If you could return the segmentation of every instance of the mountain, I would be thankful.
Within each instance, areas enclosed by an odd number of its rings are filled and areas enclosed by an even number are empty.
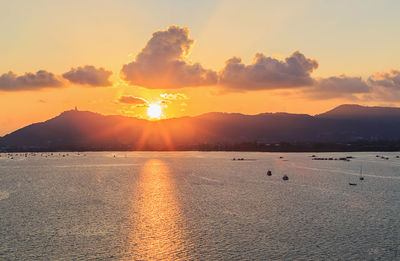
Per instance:
[[[386,107],[370,107],[362,106],[354,104],[345,104],[337,107],[329,111],[322,114],[315,115],[320,118],[337,119],[373,119],[384,118],[392,120],[400,120],[400,108]]]
[[[303,114],[275,113],[264,113],[256,115],[246,115],[235,113],[208,113],[193,117],[186,117],[153,121],[121,116],[105,116],[94,112],[72,110],[64,112],[56,117],[44,122],[32,124],[0,138],[0,150],[9,151],[15,151],[96,150],[192,150],[203,149],[222,150],[226,149],[271,150],[282,145],[277,143],[301,144],[308,143],[344,143],[366,141],[372,142],[383,141],[400,141],[400,108],[368,107],[356,105],[341,105],[328,112],[314,116]]]

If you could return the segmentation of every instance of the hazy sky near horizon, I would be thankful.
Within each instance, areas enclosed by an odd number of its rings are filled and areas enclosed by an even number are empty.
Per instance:
[[[259,0],[236,1],[186,0],[162,1],[106,0],[64,1],[38,0],[0,0],[0,30],[2,34],[0,44],[0,136],[31,123],[45,120],[73,107],[105,114],[119,114],[146,118],[146,106],[151,103],[159,103],[163,108],[163,118],[198,114],[215,111],[251,114],[280,111],[317,114],[344,103],[355,103],[373,106],[400,106],[400,36],[397,32],[400,27],[400,0],[339,0],[335,1],[309,0],[298,1],[290,0],[275,1]]]

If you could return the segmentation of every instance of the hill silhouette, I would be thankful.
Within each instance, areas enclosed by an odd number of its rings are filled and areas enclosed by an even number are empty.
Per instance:
[[[367,107],[356,105],[341,105],[328,112],[314,116],[303,114],[277,113],[264,113],[256,115],[246,115],[235,113],[208,113],[193,117],[185,117],[153,121],[121,116],[105,116],[94,112],[72,110],[63,112],[58,116],[44,122],[32,124],[0,138],[0,149],[4,151],[46,151],[69,150],[196,150],[200,149],[213,150],[275,150],[283,144],[296,144],[302,146],[309,144],[326,143],[330,144],[362,142],[372,142],[376,144],[385,141],[400,141],[400,109],[384,107]],[[286,150],[296,150],[289,147]]]
[[[370,107],[362,106],[355,104],[345,104],[337,107],[327,112],[315,116],[322,118],[337,119],[368,119],[385,118],[391,120],[400,120],[400,108],[388,107]]]

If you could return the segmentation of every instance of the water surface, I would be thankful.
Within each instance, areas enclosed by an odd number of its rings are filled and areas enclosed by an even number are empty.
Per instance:
[[[96,259],[139,260],[171,259],[176,260],[261,259],[276,260],[306,259],[312,260],[400,260],[400,159],[395,157],[400,153],[318,153],[317,157],[333,157],[354,156],[350,161],[314,161],[309,153],[184,152],[104,152],[70,153],[14,155],[12,159],[3,153],[0,158],[0,259]],[[363,169],[364,182],[359,180],[361,165]],[[289,181],[282,181],[282,175],[289,175]],[[269,168],[273,173],[270,178],[265,174]],[[386,156],[388,160],[376,157],[377,154]],[[238,161],[231,158],[243,158],[247,160]]]

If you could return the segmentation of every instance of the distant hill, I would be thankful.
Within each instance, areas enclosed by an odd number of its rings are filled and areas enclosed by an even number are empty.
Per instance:
[[[0,149],[7,151],[29,151],[36,150],[40,151],[71,150],[175,150],[241,148],[234,144],[252,143],[246,148],[257,146],[258,150],[264,150],[268,144],[285,143],[340,143],[364,141],[400,141],[400,108],[366,107],[355,105],[341,105],[328,112],[314,116],[303,114],[275,113],[264,113],[256,115],[246,115],[235,113],[208,113],[193,117],[186,117],[153,121],[121,116],[106,116],[96,113],[85,111],[66,111],[56,117],[44,122],[32,124],[0,138]]]
[[[400,120],[400,108],[386,107],[370,107],[362,106],[354,104],[345,104],[337,107],[327,112],[315,116],[320,118],[339,119],[369,119],[386,118],[392,120]]]

